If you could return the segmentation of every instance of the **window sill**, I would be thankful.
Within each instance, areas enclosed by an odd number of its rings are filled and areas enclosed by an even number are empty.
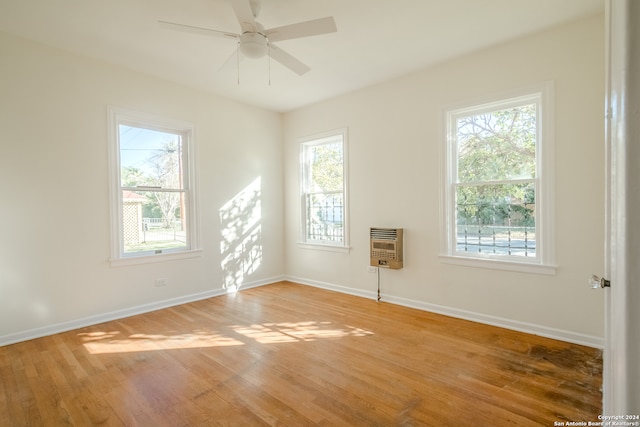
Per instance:
[[[325,244],[302,242],[298,242],[298,247],[304,249],[308,249],[326,251],[334,252],[349,253],[351,247],[345,246],[338,246]]]
[[[501,270],[544,275],[555,275],[557,271],[557,265],[537,264],[522,262],[507,261],[492,259],[484,259],[447,255],[440,255],[440,261],[447,264],[460,265],[470,267]]]
[[[137,256],[117,258],[112,258],[109,260],[112,267],[119,267],[137,265],[155,263],[163,262],[202,257],[202,249],[195,249],[197,250],[192,250],[170,253],[153,255]]]

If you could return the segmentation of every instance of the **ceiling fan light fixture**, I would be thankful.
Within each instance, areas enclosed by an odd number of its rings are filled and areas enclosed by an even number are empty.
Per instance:
[[[240,46],[239,48],[242,54],[248,58],[257,59],[265,56],[267,52],[267,40],[265,36],[259,33],[252,33],[248,32],[241,35],[240,40]]]

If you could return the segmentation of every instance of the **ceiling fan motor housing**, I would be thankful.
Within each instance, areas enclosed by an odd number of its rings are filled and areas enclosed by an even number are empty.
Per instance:
[[[260,33],[254,32],[248,32],[240,35],[240,50],[246,57],[254,59],[260,58],[265,56],[267,52],[267,40],[266,36]]]

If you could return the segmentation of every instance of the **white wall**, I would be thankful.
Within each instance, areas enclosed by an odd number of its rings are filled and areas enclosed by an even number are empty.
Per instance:
[[[405,227],[405,268],[398,271],[381,270],[383,299],[423,308],[433,309],[595,345],[602,345],[603,327],[603,294],[588,288],[586,278],[592,273],[603,272],[604,213],[603,155],[604,37],[603,17],[599,16],[492,48],[386,83],[285,114],[285,187],[286,271],[289,277],[311,284],[374,297],[377,286],[376,274],[368,273],[368,226]],[[440,215],[442,124],[441,109],[445,106],[549,80],[555,83],[556,237],[557,275],[549,276],[448,265],[439,261]],[[297,246],[299,230],[299,150],[297,138],[341,127],[349,128],[351,250],[348,254],[305,249]]]
[[[245,286],[272,282],[285,274],[304,283],[375,297],[377,275],[368,273],[368,226],[405,227],[405,269],[380,272],[384,300],[436,310],[596,345],[600,344],[603,333],[603,295],[586,287],[588,274],[603,272],[603,72],[604,32],[601,16],[486,50],[402,78],[286,114],[283,121],[281,115],[191,90],[165,81],[1,34],[0,130],[0,344],[187,299],[224,292],[223,284],[230,273],[238,276]],[[557,275],[547,276],[445,265],[439,261],[441,112],[443,106],[548,80],[555,81]],[[109,263],[109,203],[107,150],[107,104],[196,123],[199,176],[199,199],[203,254],[201,258],[148,265],[112,268]],[[299,226],[298,137],[344,127],[350,131],[351,250],[348,254],[300,249],[297,244]],[[259,177],[261,192],[260,262],[256,272],[243,274],[239,262],[229,269],[222,266],[220,209]],[[155,278],[168,278],[169,287],[154,288]]]
[[[280,115],[195,91],[154,78],[5,35],[0,34],[1,77],[0,82],[0,332],[0,344],[38,335],[60,327],[99,320],[103,316],[127,314],[140,308],[151,308],[159,302],[224,291],[222,285],[229,274],[235,275],[245,286],[269,282],[283,275],[282,207],[282,119]],[[202,258],[126,267],[110,267],[109,191],[107,152],[107,105],[124,108],[195,123],[202,247]],[[221,231],[220,209],[259,177],[262,220],[259,243],[261,257],[254,272],[236,261],[221,267],[224,255],[220,253]],[[155,278],[168,278],[169,285],[160,289],[154,286]]]

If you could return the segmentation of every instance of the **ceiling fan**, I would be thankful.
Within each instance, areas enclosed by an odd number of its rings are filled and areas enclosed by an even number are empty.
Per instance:
[[[239,54],[252,59],[261,58],[267,55],[299,75],[303,75],[310,70],[308,66],[272,43],[275,42],[336,32],[337,28],[333,17],[327,17],[283,26],[269,29],[265,29],[256,19],[261,7],[261,0],[229,0],[240,25],[241,33],[239,34],[200,27],[164,21],[159,21],[160,25],[167,28],[193,33],[225,38],[235,40],[239,47],[232,57]]]

